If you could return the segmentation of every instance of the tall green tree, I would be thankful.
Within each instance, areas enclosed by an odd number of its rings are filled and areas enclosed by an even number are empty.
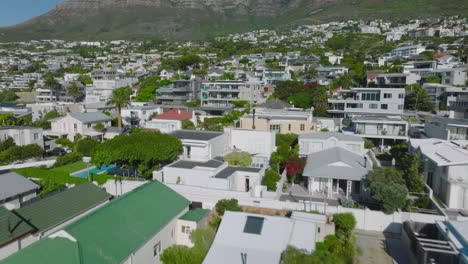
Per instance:
[[[75,81],[70,84],[70,86],[67,91],[67,95],[73,98],[73,102],[76,103],[76,101],[79,97],[81,94],[80,89]]]
[[[109,105],[115,106],[118,110],[118,127],[121,128],[122,126],[122,116],[121,112],[122,108],[126,107],[131,104],[130,103],[130,97],[132,93],[132,92],[131,88],[127,87],[121,87],[123,88],[118,88],[114,90],[111,98],[107,103]]]
[[[50,101],[54,101],[53,100],[54,95],[57,100],[58,98],[58,94],[61,89],[61,86],[59,82],[55,79],[53,75],[47,75],[45,80],[44,82],[44,86],[51,90],[51,94]]]
[[[430,111],[434,110],[434,104],[429,102],[429,96],[426,90],[422,88],[420,84],[412,84],[405,87],[406,91],[407,89],[408,94],[405,98],[405,105],[407,109],[410,108],[415,110],[424,111]]]

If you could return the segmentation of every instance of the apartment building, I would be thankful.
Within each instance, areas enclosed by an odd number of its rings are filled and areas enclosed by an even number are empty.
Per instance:
[[[248,81],[216,81],[214,82],[208,82],[202,84],[201,100],[201,106],[222,107],[228,107],[232,106],[231,102],[238,100],[246,100],[252,103],[260,103],[264,101],[263,88],[260,82]]]
[[[377,87],[390,88],[404,88],[408,85],[417,83],[421,80],[421,76],[419,74],[413,73],[381,73],[383,74],[378,74],[373,81]]]
[[[200,97],[201,81],[197,80],[175,80],[170,85],[162,87],[157,89],[157,94],[156,99],[158,104],[167,105],[182,105],[188,102],[194,101]]]
[[[353,88],[349,90],[339,90],[337,95],[332,96],[328,100],[330,106],[328,112],[333,115],[340,116],[344,116],[356,114],[372,114],[395,115],[399,115],[403,114],[405,91],[404,89],[394,88]]]
[[[357,135],[369,139],[373,139],[379,145],[386,145],[408,140],[409,123],[401,118],[401,116],[385,116],[368,115],[364,116],[354,116],[352,119],[351,125],[343,129],[343,133]]]
[[[397,56],[404,57],[409,57],[415,55],[417,55],[422,52],[426,50],[424,46],[418,45],[414,45],[410,46],[407,46],[399,47],[386,54],[385,53],[385,57],[393,57]]]

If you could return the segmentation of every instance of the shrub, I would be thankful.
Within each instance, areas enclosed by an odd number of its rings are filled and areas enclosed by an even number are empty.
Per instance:
[[[245,167],[250,166],[251,162],[252,164],[252,159],[251,154],[250,154],[246,152],[234,152],[227,154],[224,156],[224,160],[230,164],[228,165],[234,166],[238,166]]]
[[[22,160],[30,158],[39,156],[43,153],[43,149],[36,144],[28,144],[30,145],[22,146],[16,146],[11,147],[4,151],[0,153],[0,162],[7,163],[9,163],[18,160]]]
[[[224,199],[218,201],[215,207],[216,208],[216,212],[220,215],[224,215],[225,210],[230,211],[242,211],[242,208],[238,205],[238,201],[237,199],[233,199],[227,200],[228,199]]]
[[[231,104],[235,107],[242,107],[246,106],[249,102],[246,100],[234,100],[236,101],[231,101]]]
[[[265,175],[262,180],[262,184],[266,186],[268,190],[275,191],[277,190],[277,183],[281,178],[281,177],[277,172],[273,170],[270,170],[266,172]]]
[[[90,138],[86,138],[81,140],[76,143],[76,151],[80,153],[84,156],[91,156],[94,152],[97,146],[101,143],[97,141]]]
[[[196,128],[193,122],[189,119],[184,119],[180,121],[182,122],[181,123],[182,129],[189,130],[195,130]]]
[[[105,126],[101,123],[99,123],[95,125],[94,124],[93,129],[100,132],[101,131],[103,131],[104,127]]]
[[[416,200],[414,204],[416,207],[425,209],[429,209],[429,208],[431,204],[431,199],[427,196],[421,196]]]
[[[353,214],[349,213],[342,213],[338,214],[334,214],[333,217],[333,221],[335,224],[336,228],[338,232],[341,232],[348,237],[350,237],[356,225],[356,220]]]
[[[82,160],[83,156],[81,153],[77,152],[71,152],[73,153],[69,153],[63,156],[59,156],[53,166],[56,167],[64,166],[65,165],[80,161]]]
[[[363,138],[364,140],[364,146],[366,149],[370,149],[375,147],[373,142],[372,141],[365,138]]]

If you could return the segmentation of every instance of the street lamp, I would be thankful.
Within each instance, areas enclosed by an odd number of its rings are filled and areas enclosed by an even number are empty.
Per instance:
[[[87,165],[87,175],[88,181],[90,181],[89,164],[91,160],[91,157],[83,157],[82,161],[83,159],[83,163],[84,161]]]

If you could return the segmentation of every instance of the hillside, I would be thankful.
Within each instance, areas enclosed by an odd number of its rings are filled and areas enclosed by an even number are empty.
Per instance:
[[[111,39],[164,39],[179,40],[202,39],[233,32],[241,32],[258,28],[287,27],[294,25],[346,19],[406,19],[459,14],[463,15],[468,13],[467,3],[463,0],[450,0],[446,1],[436,0],[281,0],[120,0],[70,0],[60,4],[48,13],[12,27],[0,28],[0,41],[59,38],[60,39],[102,40]]]

